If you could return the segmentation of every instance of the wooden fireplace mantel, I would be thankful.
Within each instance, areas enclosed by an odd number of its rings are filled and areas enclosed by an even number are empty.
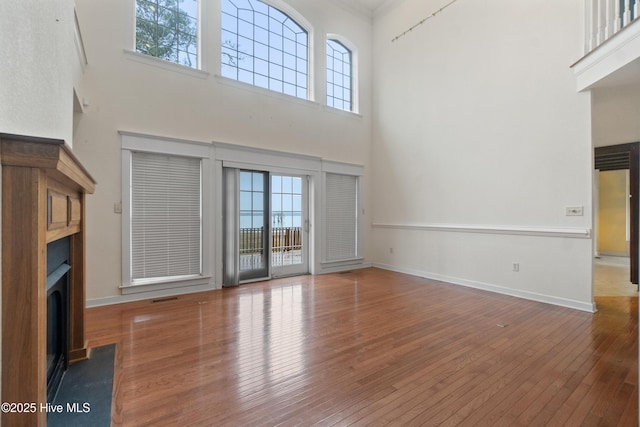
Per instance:
[[[2,170],[2,402],[36,403],[38,410],[33,413],[2,413],[2,424],[14,426],[46,426],[46,411],[40,411],[40,404],[46,404],[46,321],[47,317],[46,262],[47,243],[69,236],[71,267],[69,281],[69,358],[71,363],[88,357],[84,333],[85,286],[85,194],[95,192],[95,181],[75,157],[64,141],[4,134],[0,134],[0,155]]]

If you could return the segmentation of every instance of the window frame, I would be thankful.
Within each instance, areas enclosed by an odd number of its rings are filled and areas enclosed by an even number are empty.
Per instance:
[[[223,15],[222,0],[219,1],[220,7],[218,17],[218,44],[217,48],[219,65],[219,76],[230,81],[267,91],[270,93],[276,93],[294,99],[306,101],[314,101],[315,94],[314,73],[315,64],[314,55],[314,34],[313,27],[310,22],[288,4],[280,0],[257,0],[269,7],[273,8],[289,18],[307,34],[306,59],[307,66],[306,73],[306,96],[304,97],[287,93],[283,90],[275,90],[258,84],[246,82],[242,80],[224,75],[222,58],[224,41],[222,35],[224,30],[222,22]],[[285,80],[283,76],[282,82],[284,87]],[[272,62],[267,62],[268,67]],[[252,40],[255,45],[255,37]],[[255,71],[251,74],[255,77]],[[270,48],[271,44],[266,47]]]
[[[196,33],[196,60],[197,64],[194,66],[187,65],[177,61],[166,59],[143,52],[137,50],[137,37],[138,19],[137,8],[138,0],[132,0],[132,6],[131,39],[128,44],[131,50],[125,49],[125,52],[134,55],[134,60],[136,56],[145,58],[149,58],[153,61],[159,61],[163,63],[168,64],[189,70],[201,71],[205,69],[205,50],[202,46],[204,37],[206,36],[204,16],[207,16],[206,9],[206,1],[200,0],[194,0],[196,3]]]
[[[327,37],[325,41],[325,103],[328,107],[350,112],[354,111],[354,90],[353,59],[353,51],[342,42],[335,38]],[[348,100],[343,97],[334,97],[336,86],[335,81],[329,81],[328,74],[330,71],[335,75],[336,73],[345,77],[345,73],[336,71],[334,68],[329,66],[329,58],[335,58],[335,55],[329,55],[329,48],[334,48],[330,46],[330,42],[338,44],[347,51],[343,54],[348,56],[348,61],[341,60],[342,64],[347,63],[349,67],[349,77]],[[348,108],[339,107],[334,104],[332,105],[329,104],[329,98],[337,99],[344,103],[348,101]],[[331,85],[333,95],[329,95],[329,89]],[[346,89],[344,85],[338,86],[343,89]]]
[[[209,285],[213,284],[212,273],[212,251],[211,242],[215,239],[212,233],[213,221],[212,197],[213,185],[213,170],[211,165],[210,144],[173,139],[155,137],[124,132],[120,132],[121,138],[122,173],[122,199],[121,203],[122,217],[122,283],[120,287],[123,294],[161,290],[189,286]],[[133,152],[141,152],[201,159],[201,189],[200,193],[201,213],[201,275],[164,277],[150,279],[132,280],[132,236],[131,232],[132,218],[131,194],[132,190],[132,156]]]
[[[332,33],[328,33],[325,38],[324,66],[325,80],[325,99],[324,103],[326,107],[334,111],[342,111],[350,113],[359,114],[360,109],[359,96],[359,80],[358,76],[359,70],[359,53],[355,44],[345,37],[339,34]],[[333,107],[326,104],[327,88],[326,73],[328,68],[326,63],[327,55],[326,47],[328,39],[339,43],[351,52],[351,109],[349,110]]]
[[[322,216],[321,259],[320,264],[322,269],[329,269],[349,265],[360,264],[364,261],[363,250],[363,216],[362,179],[364,175],[364,168],[359,165],[328,161],[324,160],[322,168]],[[327,205],[327,198],[330,197],[327,193],[327,175],[340,175],[349,176],[355,178],[356,183],[355,206],[355,224],[354,235],[355,244],[353,257],[338,259],[330,259],[328,250],[329,251],[332,244],[329,240],[331,237],[328,232],[329,228],[327,225],[328,218]]]

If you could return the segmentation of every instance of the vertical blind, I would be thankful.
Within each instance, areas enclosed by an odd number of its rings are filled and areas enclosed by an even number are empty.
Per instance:
[[[357,188],[358,176],[326,173],[326,187],[325,224],[326,236],[325,257],[326,261],[335,261],[352,259],[357,257]]]
[[[167,278],[179,276],[200,275],[202,270],[201,179],[201,159],[150,153],[133,152],[131,160],[131,276],[134,282],[137,280]]]

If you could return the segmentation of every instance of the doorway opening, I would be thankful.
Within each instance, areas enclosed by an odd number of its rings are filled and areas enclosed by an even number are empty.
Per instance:
[[[595,204],[594,273],[594,296],[637,296],[638,272],[638,253],[640,200],[639,189],[640,169],[638,143],[595,148],[595,177],[594,181],[596,190]]]

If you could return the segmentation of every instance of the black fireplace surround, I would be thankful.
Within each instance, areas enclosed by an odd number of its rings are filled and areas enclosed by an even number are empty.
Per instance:
[[[71,268],[70,263],[70,238],[66,237],[47,244],[47,330],[46,334],[47,342],[47,401],[52,402],[58,390],[64,374],[68,367],[69,357],[69,272]]]

